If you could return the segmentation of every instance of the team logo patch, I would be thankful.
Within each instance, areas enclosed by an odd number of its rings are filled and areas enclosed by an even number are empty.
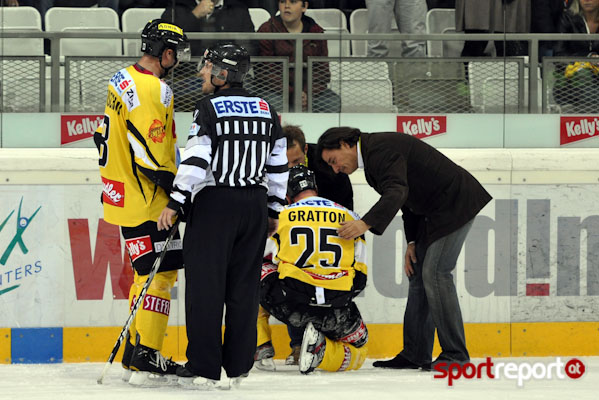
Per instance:
[[[103,203],[118,207],[124,207],[125,197],[125,188],[123,182],[115,181],[102,177],[103,189]]]
[[[148,138],[150,139],[155,143],[162,143],[165,136],[166,136],[166,132],[163,124],[161,120],[154,119],[153,123],[150,125],[148,133]]]
[[[132,262],[141,257],[147,254],[152,252],[153,248],[151,239],[152,238],[148,235],[140,237],[127,239],[125,243],[129,254],[131,258]]]

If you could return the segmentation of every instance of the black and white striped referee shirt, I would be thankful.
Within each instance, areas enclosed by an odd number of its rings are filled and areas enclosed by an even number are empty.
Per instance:
[[[177,209],[187,201],[192,201],[195,195],[205,186],[245,187],[255,185],[262,185],[267,189],[268,197],[269,216],[276,217],[285,203],[288,174],[288,162],[286,154],[286,140],[283,136],[278,116],[270,104],[261,98],[252,96],[242,88],[226,88],[204,98],[197,103],[193,122],[186,147],[174,181],[169,207]]]

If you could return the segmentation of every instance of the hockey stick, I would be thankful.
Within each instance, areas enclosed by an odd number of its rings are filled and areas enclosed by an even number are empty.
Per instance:
[[[117,353],[122,343],[139,308],[143,301],[147,291],[163,260],[166,254],[169,244],[177,231],[177,229],[179,222],[178,218],[173,225],[164,243],[164,246],[158,258],[155,260],[147,279],[141,291],[132,308],[123,328],[105,365],[101,375],[97,381],[98,384],[102,384],[103,380]]]

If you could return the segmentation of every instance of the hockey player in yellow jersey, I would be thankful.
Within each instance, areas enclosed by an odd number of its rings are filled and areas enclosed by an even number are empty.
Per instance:
[[[115,73],[109,82],[104,121],[94,135],[94,140],[99,152],[99,163],[103,188],[102,199],[105,221],[120,226],[135,273],[129,296],[130,307],[139,295],[155,260],[159,255],[168,233],[157,231],[156,221],[166,205],[178,164],[178,153],[173,115],[174,107],[172,90],[162,79],[182,60],[189,60],[190,54],[189,43],[181,28],[159,19],[147,23],[141,34],[143,55],[138,62]],[[177,270],[183,267],[180,235],[177,233],[169,248],[158,272],[153,279],[131,326],[126,340],[122,364],[125,369],[123,379],[134,385],[161,384],[169,381],[167,375],[174,374],[178,365],[160,354],[167,325],[170,307],[171,291],[177,276]]]
[[[352,240],[346,240],[339,237],[337,231],[343,221],[359,219],[357,214],[332,201],[317,196],[314,173],[301,164],[290,169],[288,185],[288,196],[292,203],[279,214],[279,230],[268,240],[266,253],[273,260],[263,264],[261,280],[261,304],[264,309],[282,322],[300,328],[305,327],[299,363],[300,372],[308,374],[318,367],[328,371],[342,371],[360,368],[366,358],[367,350],[368,332],[353,298],[365,288],[367,274],[365,242],[363,236]],[[265,334],[258,322],[258,335]]]

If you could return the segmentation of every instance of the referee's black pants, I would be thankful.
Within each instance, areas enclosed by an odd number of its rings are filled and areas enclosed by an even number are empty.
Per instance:
[[[206,187],[196,195],[185,231],[183,249],[186,282],[185,303],[188,344],[186,353],[188,361],[187,368],[190,372],[203,377],[216,380],[220,379],[221,365],[229,377],[236,377],[248,372],[253,365],[253,358],[256,346],[256,324],[259,300],[259,286],[261,267],[267,232],[267,197],[265,188],[256,186],[247,188]],[[221,329],[224,304],[226,308],[224,341]]]

